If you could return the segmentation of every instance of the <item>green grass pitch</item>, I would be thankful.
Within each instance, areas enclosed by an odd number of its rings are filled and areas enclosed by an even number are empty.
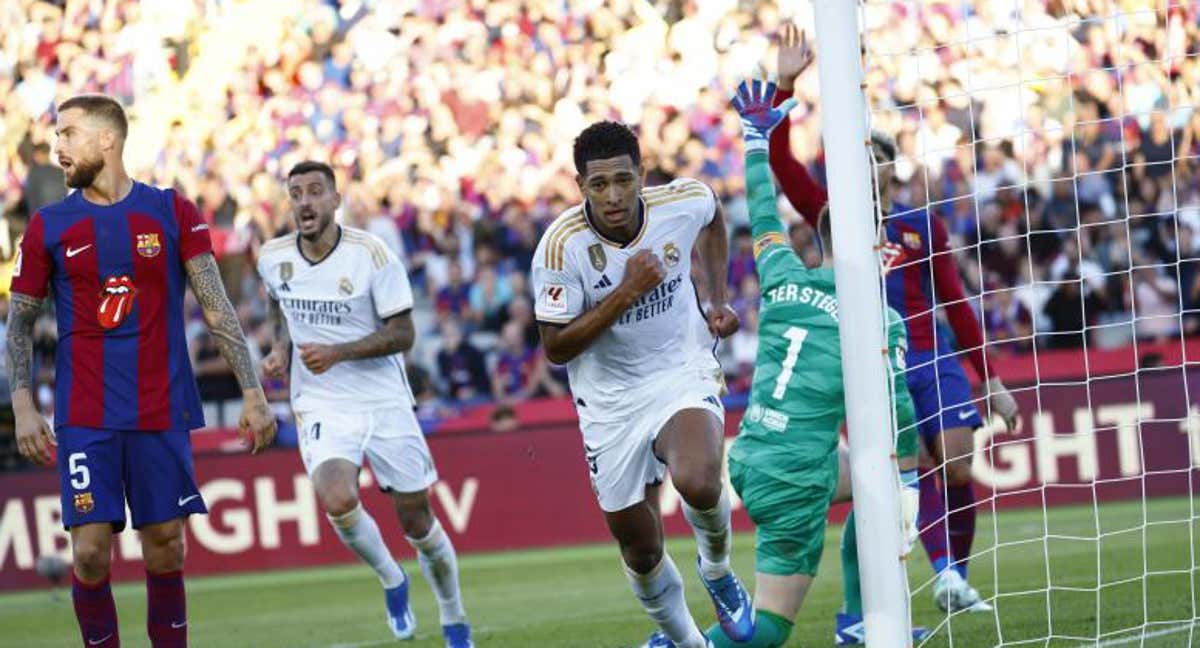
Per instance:
[[[997,594],[998,614],[960,614],[949,620],[932,605],[927,562],[919,548],[910,564],[910,585],[915,591],[914,621],[939,629],[927,646],[981,647],[994,645],[1179,647],[1200,644],[1200,627],[1196,627],[1200,523],[1191,501],[1177,498],[1104,505],[1097,516],[1091,506],[1052,509],[1047,519],[1040,508],[1001,513],[997,518],[981,511],[976,548],[985,550],[972,563],[971,580],[987,598]],[[461,566],[465,601],[476,630],[477,644],[482,647],[611,647],[640,645],[653,629],[622,578],[614,545],[463,556]],[[355,565],[281,572],[189,579],[190,644],[200,647],[368,647],[394,644],[386,628],[378,582],[366,567]],[[79,638],[68,594],[42,591],[0,595],[0,647],[78,646]],[[832,646],[832,618],[840,602],[838,527],[829,530],[822,570],[800,615],[789,646]],[[144,586],[133,582],[116,588],[123,646],[146,647]],[[414,581],[413,598],[419,626],[412,648],[442,645],[432,596],[414,564],[404,564]],[[694,545],[689,537],[671,540],[669,550],[684,573],[688,600],[698,621],[707,627],[714,615],[691,567]],[[753,579],[752,536],[742,535],[735,540],[735,567],[749,583]]]

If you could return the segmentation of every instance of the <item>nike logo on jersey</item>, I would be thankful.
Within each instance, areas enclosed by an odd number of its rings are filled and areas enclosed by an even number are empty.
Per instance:
[[[88,641],[89,645],[97,646],[102,644],[112,637],[114,633],[109,633],[109,634],[99,639],[94,639],[96,640],[90,639]]]
[[[190,230],[192,233],[208,229],[208,224],[203,223],[193,226]]]
[[[602,274],[601,279],[597,283],[593,285],[593,290],[598,290],[604,288],[610,287],[613,285],[612,281],[608,278],[606,274]]]
[[[183,506],[187,503],[201,496],[198,494],[194,494],[187,497],[182,497],[178,499],[178,506]]]
[[[974,410],[967,409],[969,410],[958,411],[958,420],[966,420],[970,418],[975,413]]]
[[[92,244],[89,244],[82,247],[73,249],[69,245],[65,252],[65,256],[68,258],[71,258],[88,249],[92,247]]]
[[[179,629],[187,626],[187,621],[185,620],[181,622],[172,622],[170,626],[174,629]]]

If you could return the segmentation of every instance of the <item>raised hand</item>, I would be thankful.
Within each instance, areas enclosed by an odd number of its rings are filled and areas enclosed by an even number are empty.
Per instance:
[[[741,81],[731,101],[731,105],[738,113],[741,119],[744,140],[747,151],[756,149],[767,150],[771,131],[787,117],[788,113],[798,102],[794,97],[783,102],[778,106],[772,106],[776,88],[776,82],[758,79]]]
[[[815,59],[815,54],[807,40],[806,34],[792,23],[788,22],[781,27],[779,34],[779,47],[777,57],[777,71],[779,79],[779,88],[786,91],[791,91],[797,79],[811,64]]]

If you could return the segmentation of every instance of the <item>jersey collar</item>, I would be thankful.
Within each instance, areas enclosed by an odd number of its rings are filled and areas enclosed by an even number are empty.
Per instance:
[[[617,248],[628,248],[638,243],[644,235],[647,228],[648,212],[643,196],[639,195],[638,200],[638,215],[640,220],[638,229],[636,234],[630,241],[623,243],[605,237],[595,225],[592,219],[589,202],[584,199],[583,210],[585,221],[588,226],[598,239],[604,243]]]
[[[318,259],[314,260],[309,258],[305,253],[302,247],[300,234],[297,231],[296,244],[299,255],[311,266],[318,265],[330,257],[337,249],[342,239],[343,229],[341,225],[334,224],[337,228],[337,237],[334,244],[325,255]]]

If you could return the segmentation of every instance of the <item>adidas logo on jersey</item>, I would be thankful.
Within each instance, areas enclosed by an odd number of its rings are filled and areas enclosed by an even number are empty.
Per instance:
[[[601,278],[597,283],[593,285],[593,290],[598,290],[604,288],[610,287],[613,285],[612,281],[608,278],[606,274],[602,274]]]

